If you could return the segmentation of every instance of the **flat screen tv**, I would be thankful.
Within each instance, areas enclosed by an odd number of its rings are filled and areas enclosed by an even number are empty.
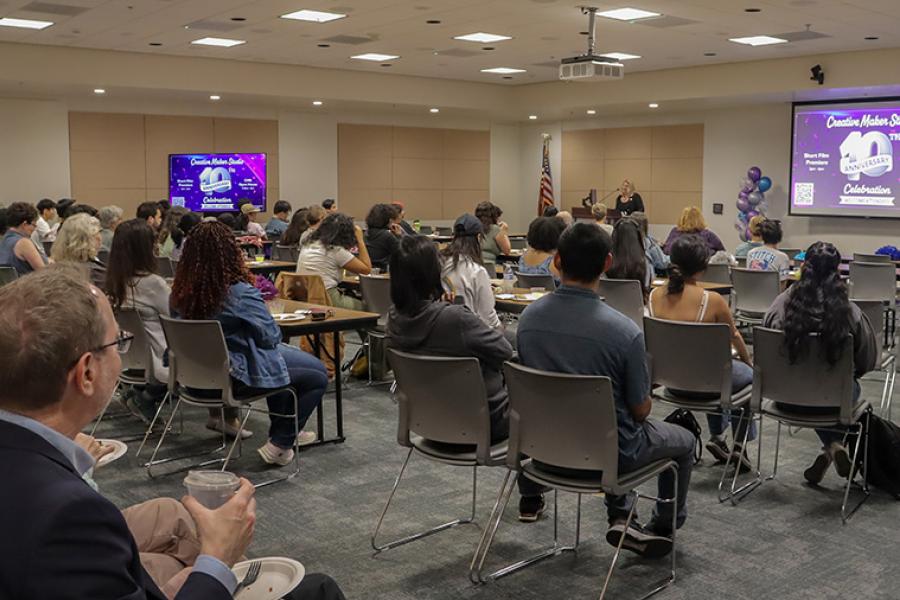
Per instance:
[[[182,206],[192,211],[217,213],[237,210],[239,200],[247,199],[262,211],[266,211],[266,153],[241,153],[237,154],[169,154],[169,200],[173,206]]]
[[[894,154],[900,155],[900,99],[881,99],[873,100],[851,100],[793,104],[792,149],[789,209],[790,215],[885,218],[900,218],[900,206],[896,197],[900,191],[900,171],[893,163]]]

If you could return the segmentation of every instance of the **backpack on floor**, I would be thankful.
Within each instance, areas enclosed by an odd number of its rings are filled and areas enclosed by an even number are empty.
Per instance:
[[[666,417],[663,421],[678,425],[690,431],[695,437],[695,464],[700,462],[702,454],[702,429],[699,423],[691,412],[682,408],[678,408]]]
[[[866,475],[868,483],[890,494],[896,499],[900,500],[900,427],[889,421],[872,414],[869,419],[868,471]],[[861,469],[864,453],[862,447],[857,458],[858,465]]]

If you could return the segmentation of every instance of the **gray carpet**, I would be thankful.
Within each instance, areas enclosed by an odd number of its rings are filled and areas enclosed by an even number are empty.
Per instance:
[[[304,450],[301,475],[290,481],[258,490],[258,524],[250,556],[287,555],[302,561],[309,570],[329,573],[340,583],[348,598],[424,599],[435,598],[597,598],[613,549],[605,543],[605,511],[600,497],[584,497],[582,541],[578,554],[557,557],[485,586],[473,587],[466,578],[469,561],[481,531],[478,525],[467,525],[373,556],[368,539],[406,452],[396,444],[396,408],[385,386],[368,388],[356,382],[344,395],[347,443]],[[660,598],[764,598],[787,599],[900,598],[900,504],[876,490],[846,527],[839,521],[840,481],[832,469],[819,489],[803,484],[802,472],[819,449],[812,432],[802,431],[792,437],[783,435],[779,478],[755,491],[738,507],[717,503],[716,488],[720,471],[706,458],[694,471],[689,498],[689,519],[678,535],[678,580]],[[465,514],[472,471],[440,465],[414,456],[382,531],[387,536],[398,536]],[[138,443],[131,443],[128,456],[95,473],[101,491],[120,507],[158,496],[181,497],[183,473],[150,480],[133,455]],[[552,519],[528,525],[517,522],[515,494],[501,525],[488,565],[496,567],[533,551],[552,538]],[[636,598],[665,576],[668,561],[644,561],[624,552],[609,598]],[[215,435],[203,428],[205,413],[193,408],[186,413],[186,433],[167,444],[171,450],[215,446]],[[266,473],[254,449],[265,440],[266,420],[254,418],[251,427],[255,433],[231,470],[259,481]],[[499,469],[479,469],[478,522],[486,520],[504,473]],[[560,536],[564,541],[573,538],[575,496],[560,494]],[[141,430],[135,419],[108,420],[99,426],[98,437],[116,437]],[[764,471],[770,471],[774,452],[774,426],[767,424],[764,433]],[[331,394],[325,399],[326,427],[333,434],[334,401]],[[866,378],[863,388],[868,398],[879,398],[881,384]],[[653,416],[663,417],[671,409],[657,405]],[[642,504],[644,518],[650,515],[650,505]]]

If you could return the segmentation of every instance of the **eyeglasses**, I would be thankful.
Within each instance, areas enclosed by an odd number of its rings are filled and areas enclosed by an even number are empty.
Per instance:
[[[89,350],[91,352],[98,352],[112,346],[116,346],[116,349],[119,354],[126,354],[129,350],[134,339],[134,335],[126,331],[121,331],[114,341]]]

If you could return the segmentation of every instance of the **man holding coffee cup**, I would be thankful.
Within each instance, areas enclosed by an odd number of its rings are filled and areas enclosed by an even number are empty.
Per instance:
[[[0,289],[0,405],[0,479],[4,488],[0,502],[0,598],[34,599],[133,598],[167,600],[141,563],[139,549],[120,511],[81,478],[94,464],[95,459],[74,441],[78,433],[100,413],[112,396],[121,367],[119,352],[127,350],[131,338],[120,332],[105,295],[87,282],[79,269],[55,265]],[[233,496],[220,507],[211,511],[189,496],[182,501],[197,527],[201,552],[175,598],[182,600],[231,598],[238,583],[230,568],[244,553],[252,539],[256,517],[253,485],[244,478]],[[290,597],[296,600],[343,598],[335,583],[325,576],[307,576]]]

